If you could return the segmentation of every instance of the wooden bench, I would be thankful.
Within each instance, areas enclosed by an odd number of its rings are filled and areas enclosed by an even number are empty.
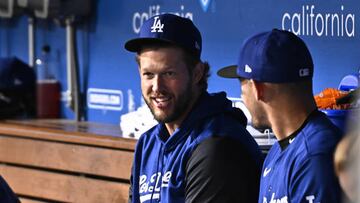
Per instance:
[[[98,203],[127,202],[130,172],[136,140],[121,137],[121,132],[118,126],[102,124],[79,123],[65,120],[26,120],[24,121],[0,121],[0,173],[23,202],[75,202]]]

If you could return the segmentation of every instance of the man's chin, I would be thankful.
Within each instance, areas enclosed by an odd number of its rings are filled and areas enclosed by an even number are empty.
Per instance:
[[[156,116],[154,117],[157,122],[161,123],[165,123],[166,119],[167,118],[161,117]]]
[[[157,120],[159,122],[167,122],[168,118],[169,120],[169,115],[165,114],[167,113],[161,112],[155,112],[155,114],[153,114],[156,121]]]
[[[164,114],[155,114],[154,116],[155,120],[156,120],[161,123],[170,123],[175,121],[179,118],[173,114],[166,114],[162,113]]]
[[[271,130],[269,131],[272,132],[271,127],[263,125],[252,124],[252,128],[253,127],[260,132],[263,133],[267,130]]]
[[[260,128],[257,128],[258,131],[262,133],[265,133],[266,130],[271,130],[266,133],[271,133],[272,131],[273,130],[269,127],[264,127]]]

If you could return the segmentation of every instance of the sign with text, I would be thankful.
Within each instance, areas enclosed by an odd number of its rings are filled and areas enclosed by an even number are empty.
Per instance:
[[[122,91],[117,90],[103,89],[93,88],[89,88],[87,92],[88,109],[89,108],[95,109],[108,110],[121,111],[123,107],[123,96]]]

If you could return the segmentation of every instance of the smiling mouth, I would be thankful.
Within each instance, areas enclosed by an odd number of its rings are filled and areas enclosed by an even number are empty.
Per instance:
[[[168,106],[171,99],[171,97],[152,97],[151,99],[153,100],[156,106],[156,107],[160,108],[164,108]]]

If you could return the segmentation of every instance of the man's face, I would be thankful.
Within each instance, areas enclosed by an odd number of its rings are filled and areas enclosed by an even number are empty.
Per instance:
[[[188,69],[183,59],[183,52],[181,49],[173,47],[165,47],[167,48],[143,49],[139,55],[139,69],[141,80],[141,84],[142,94],[145,100],[156,120],[167,123],[173,122],[181,118],[189,111],[193,96],[193,86],[192,79],[188,71]]]
[[[253,127],[260,130],[269,129],[270,127],[264,108],[256,98],[256,91],[255,86],[253,81],[246,79],[240,79],[241,85],[241,96],[243,100],[245,105],[249,111],[251,115],[251,122]]]

